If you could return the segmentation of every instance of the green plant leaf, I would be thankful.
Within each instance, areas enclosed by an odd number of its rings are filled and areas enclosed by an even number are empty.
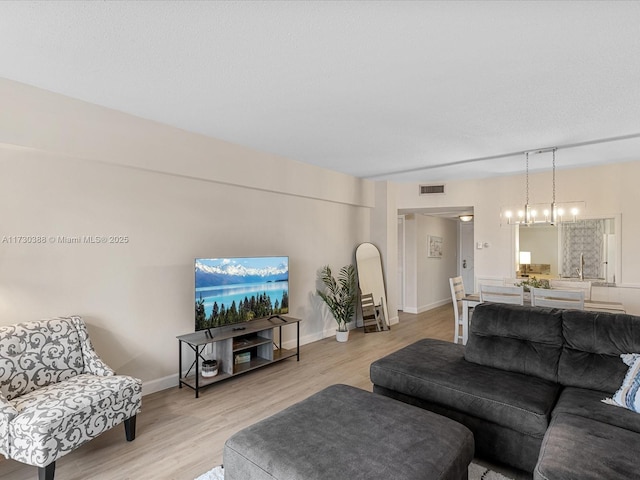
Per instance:
[[[324,286],[323,290],[318,289],[317,293],[326,304],[334,318],[338,324],[338,330],[346,331],[346,324],[354,317],[357,294],[356,272],[352,264],[342,267],[339,272],[336,280],[329,265],[324,266],[318,274]]]

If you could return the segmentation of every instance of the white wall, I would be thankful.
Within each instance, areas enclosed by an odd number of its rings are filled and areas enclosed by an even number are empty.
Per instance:
[[[640,161],[636,161],[595,167],[557,171],[557,202],[582,200],[586,201],[587,214],[592,217],[606,217],[621,213],[621,278],[617,279],[618,287],[609,297],[619,299],[624,303],[629,313],[640,314],[640,250],[636,247],[640,236],[640,214],[637,181],[640,176]],[[523,187],[525,180],[523,175],[474,180],[446,182],[446,195],[418,196],[418,184],[402,184],[397,187],[397,207],[401,209],[474,206],[475,242],[488,242],[490,247],[475,251],[475,277],[504,278],[513,277],[514,258],[514,237],[512,227],[500,227],[500,206],[524,203]],[[532,175],[532,184],[541,185],[551,182],[551,172]],[[541,198],[535,201],[545,201]]]
[[[0,116],[0,325],[61,315],[80,314],[86,319],[95,347],[106,362],[121,373],[134,375],[145,381],[145,393],[177,384],[177,335],[194,331],[193,259],[200,256],[290,255],[290,314],[302,318],[301,333],[303,344],[333,333],[335,324],[315,297],[317,270],[327,262],[335,268],[354,261],[355,246],[370,239],[370,217],[374,199],[373,183],[211,139],[7,81],[0,81],[3,106]],[[67,244],[57,238],[83,236],[127,236],[127,243],[101,244]],[[16,239],[20,235],[47,239],[45,243],[24,243]]]
[[[404,267],[405,277],[404,311],[408,313],[418,313],[418,266],[419,262],[418,257],[418,222],[416,214],[407,214],[404,218],[404,223],[405,233],[404,237],[405,243],[405,265]]]
[[[398,323],[398,292],[397,277],[398,265],[397,250],[398,246],[396,197],[394,184],[380,181],[375,183],[375,207],[372,211],[371,220],[371,241],[377,246],[381,253],[385,286],[387,297],[387,305],[389,324]]]
[[[406,280],[406,302],[404,311],[408,313],[420,313],[450,302],[451,296],[448,279],[457,275],[458,230],[456,221],[444,218],[415,214],[405,216],[405,224],[406,228],[405,241],[407,256],[407,269],[410,273]],[[442,258],[428,257],[427,240],[429,235],[441,237],[443,241],[443,253]]]

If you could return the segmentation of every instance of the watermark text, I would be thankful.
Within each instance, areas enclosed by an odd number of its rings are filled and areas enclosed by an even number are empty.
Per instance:
[[[126,235],[75,235],[71,236],[67,235],[3,235],[0,239],[0,244],[7,245],[31,245],[54,244],[58,245],[91,244],[128,244],[130,241],[130,237]]]

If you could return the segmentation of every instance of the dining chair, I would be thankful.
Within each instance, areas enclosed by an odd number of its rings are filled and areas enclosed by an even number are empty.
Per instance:
[[[454,343],[463,343],[463,329],[462,300],[465,296],[465,292],[463,280],[461,276],[449,278],[454,314]]]
[[[581,280],[570,280],[554,279],[550,279],[549,282],[551,289],[568,290],[584,290],[584,300],[591,300],[592,281]]]
[[[549,307],[583,310],[584,308],[585,292],[582,290],[565,290],[553,289],[531,288],[531,298],[532,306]]]
[[[480,301],[485,302],[504,303],[520,305],[524,305],[524,290],[522,286],[505,286],[482,284],[480,286]]]

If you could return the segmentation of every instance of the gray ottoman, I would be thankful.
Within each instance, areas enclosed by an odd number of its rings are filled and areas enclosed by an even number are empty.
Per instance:
[[[469,465],[474,455],[474,440],[471,432],[461,424],[436,414],[383,396],[345,385],[334,385],[274,415],[240,431],[226,441],[223,456],[225,480],[376,480],[434,480],[439,479],[466,480]]]

